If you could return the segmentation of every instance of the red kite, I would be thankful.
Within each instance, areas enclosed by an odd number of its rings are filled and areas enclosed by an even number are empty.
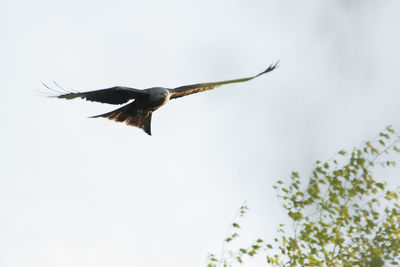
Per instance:
[[[254,76],[238,79],[216,82],[195,84],[183,86],[171,89],[162,87],[154,87],[141,90],[127,87],[119,86],[99,90],[84,92],[68,92],[54,97],[67,99],[71,99],[79,97],[91,101],[112,104],[122,104],[134,99],[134,101],[113,111],[92,117],[93,118],[102,117],[119,122],[124,122],[128,125],[137,127],[143,129],[147,134],[151,135],[151,118],[153,112],[168,102],[168,100],[212,89],[225,84],[235,83],[248,81],[275,69],[278,63],[269,66],[265,71]],[[53,89],[44,84],[48,89],[53,90]]]

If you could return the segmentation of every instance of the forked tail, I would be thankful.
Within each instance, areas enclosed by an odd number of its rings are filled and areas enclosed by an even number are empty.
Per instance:
[[[120,108],[110,112],[90,117],[93,118],[103,117],[118,122],[124,122],[128,125],[137,127],[143,129],[147,134],[151,135],[151,124],[152,110],[146,110],[137,108],[137,106],[134,102]]]

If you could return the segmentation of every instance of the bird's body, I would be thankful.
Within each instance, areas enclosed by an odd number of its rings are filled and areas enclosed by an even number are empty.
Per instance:
[[[255,76],[240,79],[209,83],[194,84],[175,88],[154,87],[141,90],[128,87],[118,86],[110,88],[86,92],[69,92],[54,96],[58,98],[71,99],[79,97],[91,101],[112,104],[122,104],[134,99],[134,101],[120,108],[104,114],[94,116],[91,118],[104,117],[119,122],[124,122],[129,125],[138,127],[144,130],[147,134],[151,135],[151,121],[152,113],[164,105],[171,99],[182,97],[187,95],[212,89],[225,84],[248,81],[261,75],[271,71],[276,68],[277,64],[271,66],[263,72]],[[45,85],[49,90],[55,90]]]

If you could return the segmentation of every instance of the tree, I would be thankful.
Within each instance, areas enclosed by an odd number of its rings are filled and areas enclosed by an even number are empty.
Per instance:
[[[317,161],[306,185],[302,187],[302,180],[298,172],[293,172],[287,185],[282,181],[278,181],[274,187],[288,216],[290,228],[281,223],[278,228],[279,235],[271,245],[260,238],[248,247],[234,251],[226,249],[229,253],[222,253],[219,259],[212,254],[208,259],[208,267],[223,266],[231,266],[238,262],[242,263],[244,257],[264,253],[267,263],[274,266],[367,266],[400,265],[400,217],[399,190],[389,189],[387,182],[380,181],[374,177],[373,171],[378,167],[392,167],[396,165],[395,161],[388,159],[393,157],[393,152],[400,153],[398,145],[400,138],[389,125],[374,141],[365,143],[351,152],[339,151],[332,159],[325,162]],[[238,237],[238,232],[234,231],[224,240],[227,248],[233,240]],[[240,227],[235,218],[230,229],[238,230]],[[239,211],[242,216],[247,210],[245,204]]]

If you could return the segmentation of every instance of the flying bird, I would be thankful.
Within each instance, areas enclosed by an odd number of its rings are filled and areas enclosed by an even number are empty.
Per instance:
[[[142,129],[149,135],[151,135],[151,121],[152,113],[162,106],[166,104],[169,100],[204,91],[213,89],[222,85],[233,83],[245,82],[272,71],[277,67],[278,62],[271,65],[264,71],[254,76],[238,79],[224,81],[187,85],[171,89],[162,87],[154,87],[142,90],[128,87],[119,86],[87,92],[74,92],[65,90],[56,83],[54,84],[66,93],[55,90],[43,83],[46,88],[61,94],[49,97],[54,97],[66,99],[82,98],[91,101],[110,104],[123,104],[133,99],[134,101],[117,109],[110,112],[90,117],[93,118],[103,117],[118,122],[124,122],[128,125],[137,127]]]

